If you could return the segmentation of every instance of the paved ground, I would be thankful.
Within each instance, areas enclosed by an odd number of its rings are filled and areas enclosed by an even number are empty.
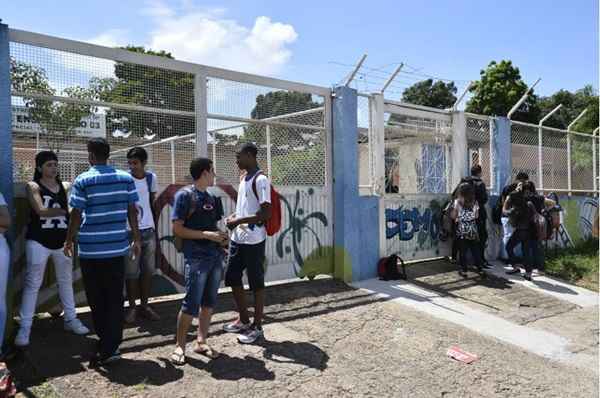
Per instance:
[[[167,360],[173,347],[173,332],[180,301],[162,302],[156,305],[164,319],[159,323],[146,322],[127,330],[122,350],[125,359],[106,370],[89,370],[85,355],[94,342],[92,337],[77,338],[61,332],[61,322],[50,319],[36,321],[31,349],[12,365],[28,395],[60,397],[123,397],[264,396],[326,397],[330,396],[459,397],[598,397],[598,374],[592,370],[545,358],[513,345],[417,310],[392,299],[329,280],[317,280],[268,288],[266,341],[254,346],[240,346],[233,335],[221,333],[222,324],[235,318],[230,294],[221,295],[210,338],[215,347],[224,354],[213,362],[191,354],[187,365],[180,368],[173,367]],[[413,267],[408,272],[420,284],[439,293],[448,299],[516,326],[554,333],[557,329],[556,320],[565,325],[563,334],[579,344],[573,350],[587,350],[597,357],[598,340],[584,326],[597,319],[597,309],[580,308],[534,291],[502,280],[478,281],[474,278],[466,287],[452,281],[451,272],[442,268],[426,274]],[[448,358],[445,351],[454,344],[481,357],[475,364],[466,365]],[[539,303],[544,302],[545,315],[517,303]]]

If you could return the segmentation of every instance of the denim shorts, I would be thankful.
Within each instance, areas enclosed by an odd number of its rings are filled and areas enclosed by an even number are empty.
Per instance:
[[[141,239],[141,254],[133,260],[131,254],[126,257],[125,276],[126,280],[138,279],[141,274],[147,274],[154,275],[156,271],[156,235],[154,229],[151,228],[140,231]],[[130,242],[132,239],[130,236]]]
[[[221,281],[223,270],[222,263],[223,259],[221,255],[211,257],[205,257],[189,259],[185,259],[184,273],[186,294],[182,303],[182,312],[192,316],[198,316],[200,307],[209,308],[215,308],[218,291]]]

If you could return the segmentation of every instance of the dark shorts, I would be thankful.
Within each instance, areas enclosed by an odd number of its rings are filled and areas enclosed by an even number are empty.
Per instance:
[[[265,271],[264,267],[265,257],[265,241],[257,244],[240,244],[233,242],[230,243],[230,251],[227,270],[225,278],[225,285],[229,287],[239,287],[243,286],[242,277],[244,269],[246,270],[250,289],[254,291],[260,289],[264,288]]]

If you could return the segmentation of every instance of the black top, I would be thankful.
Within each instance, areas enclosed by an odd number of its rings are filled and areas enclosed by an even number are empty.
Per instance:
[[[214,232],[218,231],[218,223],[224,215],[224,211],[221,199],[207,192],[202,192],[194,188],[186,188],[180,190],[176,195],[173,211],[172,220],[183,220],[186,228],[203,231],[210,231]],[[183,249],[184,255],[188,258],[195,258],[210,255],[220,254],[220,244],[209,240],[191,240],[185,239]],[[194,201],[195,207],[192,208],[192,195],[194,195]],[[193,213],[189,214],[192,209]]]
[[[515,228],[519,240],[528,240],[536,238],[536,230],[534,222],[533,212],[534,210],[528,206],[528,202],[532,203],[537,213],[542,213],[544,206],[544,197],[536,194],[528,194],[526,195],[521,192],[513,192],[508,195],[509,216],[511,223]]]
[[[47,248],[53,250],[59,249],[63,247],[66,237],[69,219],[68,214],[63,216],[53,217],[41,217],[31,208],[30,215],[30,219],[26,239],[33,240]],[[58,193],[53,192],[39,182],[37,182],[42,202],[44,208],[61,208],[68,212],[67,197],[64,188],[61,186]]]

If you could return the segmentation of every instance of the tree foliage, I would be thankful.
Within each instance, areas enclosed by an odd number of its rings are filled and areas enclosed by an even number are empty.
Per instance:
[[[131,63],[117,62],[115,66],[115,78],[93,78],[91,83],[100,101],[124,104],[133,104],[155,108],[194,112],[194,76],[190,74]],[[110,109],[107,113],[107,130],[111,132],[118,130],[125,135],[133,134],[138,137],[157,138],[165,138],[175,135],[194,133],[194,118],[183,116],[149,112],[130,111],[121,109]],[[168,52],[147,50],[142,47],[127,46],[126,50],[138,53],[163,57],[173,59],[172,55]]]
[[[474,83],[470,90],[473,95],[467,104],[466,111],[485,115],[506,116],[511,109],[528,89],[527,85],[522,79],[519,69],[513,65],[511,61],[503,60],[499,63],[492,61],[485,70],[481,70],[480,75],[480,79]],[[524,103],[513,115],[511,119],[522,121],[536,123],[538,122],[540,113],[538,103],[538,97],[532,92]]]
[[[403,101],[414,104],[442,109],[450,108],[455,102],[457,89],[453,81],[446,83],[442,81],[437,81],[434,83],[432,79],[428,79],[416,83],[404,90],[402,97]]]
[[[96,110],[88,105],[66,102],[54,101],[26,95],[30,94],[39,94],[49,96],[61,95],[72,99],[91,99],[95,96],[93,90],[79,86],[67,87],[60,93],[51,85],[44,69],[33,65],[10,58],[11,87],[13,91],[24,93],[23,102],[28,111],[32,121],[38,124],[42,130],[42,136],[46,141],[48,147],[58,153],[63,143],[68,141],[70,136],[75,135],[75,129],[81,126],[81,119],[88,116]]]

